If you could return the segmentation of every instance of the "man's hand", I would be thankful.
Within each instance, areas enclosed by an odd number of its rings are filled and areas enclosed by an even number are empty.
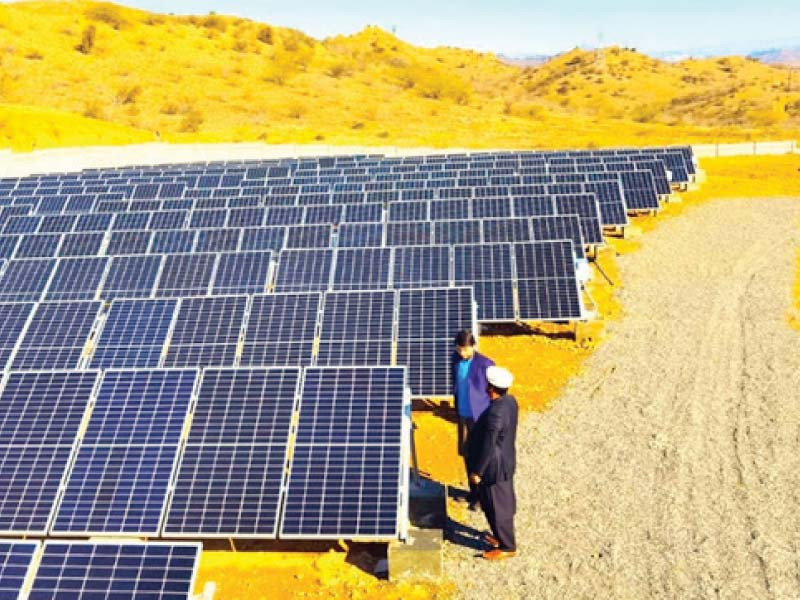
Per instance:
[[[470,482],[476,485],[480,484],[481,480],[481,478],[478,474],[472,473],[469,478]]]

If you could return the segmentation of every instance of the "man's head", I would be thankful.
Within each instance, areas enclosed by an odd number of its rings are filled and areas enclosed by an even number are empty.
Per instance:
[[[458,332],[455,338],[456,353],[460,356],[462,360],[469,360],[474,356],[476,341],[472,332],[466,329]]]
[[[491,366],[486,369],[487,383],[487,392],[491,400],[495,400],[503,396],[507,393],[513,382],[513,376],[510,371],[504,368],[496,366]]]

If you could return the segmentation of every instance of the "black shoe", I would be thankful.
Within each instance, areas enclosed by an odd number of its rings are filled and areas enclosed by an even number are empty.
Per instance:
[[[474,512],[478,511],[480,506],[478,500],[473,500],[469,502],[468,509],[473,512]]]

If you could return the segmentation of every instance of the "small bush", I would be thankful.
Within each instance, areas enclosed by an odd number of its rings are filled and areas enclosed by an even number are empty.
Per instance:
[[[245,40],[239,39],[234,42],[233,46],[233,50],[239,53],[244,53],[248,50],[248,46]]]
[[[288,116],[294,119],[299,119],[303,117],[307,112],[307,108],[305,105],[298,103],[294,103],[289,107]]]
[[[203,114],[197,109],[193,107],[186,115],[180,125],[180,132],[189,132],[193,133],[199,131],[200,127],[204,121]]]
[[[85,16],[90,20],[104,23],[110,26],[115,30],[119,30],[128,24],[128,22],[116,7],[111,5],[104,5],[96,5],[90,8],[85,12]]]
[[[202,20],[202,26],[208,29],[221,32],[225,32],[227,28],[227,22],[223,18],[218,16],[214,14],[211,14]]]
[[[103,109],[101,104],[96,100],[92,100],[87,103],[82,114],[86,117],[96,119],[103,119]]]
[[[90,54],[94,47],[96,35],[96,29],[94,25],[90,25],[82,32],[81,42],[76,46],[76,50],[86,55]]]
[[[119,89],[116,96],[116,99],[119,104],[126,105],[135,103],[137,97],[141,94],[142,90],[140,86],[136,85],[131,86],[126,86]]]
[[[344,63],[340,62],[332,65],[327,69],[326,74],[331,77],[337,79],[341,77],[350,73],[350,68]]]
[[[180,107],[174,102],[169,102],[161,107],[160,112],[166,115],[175,115],[181,112]]]
[[[44,58],[43,56],[40,52],[35,50],[25,55],[25,58],[31,60],[41,60]]]
[[[272,45],[274,42],[274,36],[272,28],[267,26],[261,28],[257,34],[257,39],[261,42],[268,45]]]

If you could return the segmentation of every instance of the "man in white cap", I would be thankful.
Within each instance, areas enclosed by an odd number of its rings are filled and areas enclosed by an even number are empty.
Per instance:
[[[469,435],[469,452],[470,482],[477,485],[481,507],[491,528],[491,534],[485,536],[485,540],[492,549],[482,554],[486,560],[499,560],[516,555],[516,545],[514,531],[514,515],[517,509],[513,483],[516,458],[515,444],[518,416],[517,400],[507,392],[513,381],[513,375],[506,369],[495,365],[486,369],[488,395],[491,401],[489,408],[478,419]]]

